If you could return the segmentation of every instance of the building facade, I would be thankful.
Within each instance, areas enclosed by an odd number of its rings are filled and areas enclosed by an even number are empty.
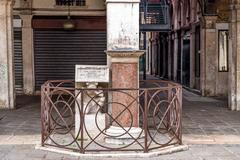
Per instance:
[[[147,72],[161,78],[172,80],[177,82],[200,93],[205,96],[215,96],[228,97],[229,103],[229,107],[233,110],[239,110],[239,102],[238,85],[239,81],[237,77],[237,70],[238,72],[237,61],[238,49],[236,49],[238,44],[237,37],[238,8],[239,2],[237,1],[219,0],[208,0],[204,1],[198,0],[174,0],[168,1],[170,6],[171,26],[170,30],[167,34],[163,32],[149,32],[149,37],[147,40],[148,51],[146,61],[147,63],[146,68]]]
[[[31,1],[24,1],[18,0],[13,4],[14,25],[13,23],[15,58],[15,87],[20,93],[29,94],[34,94],[35,92],[40,90],[40,86],[47,80],[56,79],[74,79],[74,64],[83,64],[102,65],[106,64],[106,55],[104,51],[106,48],[106,10],[105,1],[101,0],[74,0],[70,1],[64,0],[51,0],[43,1],[37,0]],[[67,29],[68,25],[73,28]]]
[[[1,52],[0,67],[0,108],[14,108],[14,100],[15,94],[36,94],[40,89],[41,84],[47,80],[56,79],[74,79],[74,64],[85,64],[106,65],[110,58],[103,52],[109,48],[116,49],[111,45],[117,45],[110,43],[112,36],[118,36],[118,47],[126,50],[139,44],[136,40],[132,40],[126,34],[131,34],[125,31],[140,29],[140,34],[140,47],[146,51],[144,58],[144,62],[140,68],[147,73],[166,79],[172,80],[180,83],[184,86],[194,89],[205,96],[223,96],[228,97],[229,103],[229,107],[233,110],[240,110],[240,88],[238,54],[240,50],[238,43],[240,35],[238,29],[240,25],[239,20],[240,13],[239,8],[240,0],[234,0],[156,0],[142,1],[142,5],[146,3],[154,9],[154,14],[146,14],[144,19],[141,18],[141,4],[140,7],[140,22],[144,21],[145,24],[138,27],[129,25],[130,21],[121,19],[120,12],[110,12],[111,16],[116,16],[116,21],[107,17],[108,3],[117,3],[121,5],[132,3],[139,3],[139,0],[53,0],[1,0],[0,5],[0,48]],[[121,31],[115,30],[111,30],[108,34],[109,26],[111,23],[120,25],[123,33],[115,35]],[[164,25],[158,26],[154,15],[160,16],[160,21],[164,21]],[[138,18],[139,14],[139,9],[135,9],[134,18]],[[169,17],[161,20],[162,13],[167,13]],[[159,13],[159,4],[162,10],[168,11]],[[145,25],[150,23],[155,24],[150,27]],[[117,19],[122,20],[119,24]],[[163,7],[167,5],[167,9]]]
[[[59,0],[15,0],[0,0],[0,22],[1,26],[0,33],[0,46],[1,51],[0,56],[0,108],[15,108],[15,98],[16,94],[37,94],[40,90],[41,85],[47,80],[56,79],[74,79],[75,64],[86,65],[109,65],[113,70],[112,65],[120,60],[118,67],[125,65],[125,60],[123,63],[122,58],[128,59],[128,55],[134,56],[129,58],[135,61],[128,65],[134,64],[133,69],[137,71],[136,66],[138,67],[138,58],[140,54],[139,47],[139,0]],[[110,53],[114,53],[114,59],[112,54]],[[127,59],[126,65],[129,63]],[[127,74],[125,78],[129,78]]]

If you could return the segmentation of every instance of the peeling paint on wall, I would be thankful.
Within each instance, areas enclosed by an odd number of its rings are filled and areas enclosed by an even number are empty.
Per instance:
[[[128,50],[132,50],[136,49],[136,46],[138,46],[138,34],[136,33],[137,35],[135,39],[133,35],[133,34],[127,33],[129,32],[125,29],[123,28],[126,26],[121,25],[121,31],[119,33],[117,38],[115,37],[111,37],[110,41],[108,45],[112,50],[124,50],[122,49]]]
[[[108,18],[107,16],[108,26],[108,36],[107,34],[108,40],[108,44],[107,46],[108,50],[138,50],[139,48],[139,4],[137,3],[123,3],[125,4],[117,3],[109,3],[107,6],[107,12]]]

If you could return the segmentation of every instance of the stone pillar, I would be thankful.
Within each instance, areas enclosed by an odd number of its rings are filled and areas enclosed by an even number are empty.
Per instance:
[[[178,43],[179,39],[178,38],[177,32],[175,32],[174,37],[174,50],[173,57],[174,55],[173,62],[173,80],[176,81],[177,81],[177,77],[178,63],[178,46],[179,48]]]
[[[139,84],[139,58],[144,52],[139,50],[139,4],[140,0],[106,0],[107,8],[107,47],[108,63],[111,69],[111,82],[112,88],[138,88]],[[132,126],[132,129],[128,132],[134,136],[138,137],[141,130],[138,126],[139,122],[139,107],[136,100],[134,103],[131,103],[134,99],[130,97],[135,97],[136,99],[138,95],[138,91],[126,91],[130,96],[127,96],[126,94],[115,92],[112,95],[112,102],[114,102],[111,109],[113,118],[116,118],[117,115],[125,109],[124,105],[130,107],[121,114],[107,131],[107,134],[110,135],[115,136],[123,134],[125,131],[121,127],[127,128]],[[121,144],[125,143],[126,139],[132,139],[127,133],[126,135],[110,139],[108,137],[105,142]],[[130,115],[129,110],[131,113]]]
[[[0,3],[0,109],[2,108],[13,109],[15,105],[14,80],[13,63],[13,32],[12,25],[13,27],[12,8],[12,0],[1,0]]]
[[[195,42],[195,25],[193,25],[190,32],[190,88],[194,88],[195,86],[195,54],[196,50],[195,45],[196,47]]]
[[[168,54],[167,52],[168,60],[168,65],[167,63],[168,71],[168,79],[171,80],[172,75],[172,71],[171,73],[172,69],[172,65],[171,65],[173,62],[172,52],[173,52],[172,40],[172,36],[170,32],[168,35]]]
[[[150,65],[150,53],[149,49],[150,47],[149,34],[150,33],[146,32],[146,73],[149,74],[151,70],[149,69],[151,68]]]
[[[229,102],[229,108],[232,110],[236,110],[240,111],[240,0],[236,1],[231,5],[231,14],[230,33],[230,37],[229,44],[230,42],[229,53],[229,87],[230,87],[228,96]]]
[[[216,80],[216,74],[218,63],[217,64],[218,59],[216,56],[216,24],[217,16],[203,16],[204,24],[202,28],[201,35],[201,41],[204,43],[201,43],[201,55],[200,59],[201,69],[201,87],[202,95],[207,96],[214,96],[215,94]]]
[[[34,92],[34,67],[33,42],[33,36],[32,21],[32,15],[21,15],[22,23],[23,21],[22,32],[22,39],[23,63],[23,78],[24,94],[33,94]]]
[[[179,74],[180,78],[180,83],[183,84],[183,53],[184,55],[183,50],[184,52],[183,48],[184,44],[183,46],[184,42],[183,44],[184,40],[184,34],[185,36],[184,30],[181,29],[180,32],[180,37],[178,37],[178,41],[180,41],[180,50],[181,48],[179,55],[180,53],[180,64],[176,64],[179,66],[180,66],[181,70],[180,71],[180,76]],[[178,69],[179,71],[179,68]]]

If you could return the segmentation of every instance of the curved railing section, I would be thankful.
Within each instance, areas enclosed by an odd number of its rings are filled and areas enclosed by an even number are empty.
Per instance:
[[[42,85],[41,92],[41,110],[42,132],[42,146],[50,146],[75,151],[81,153],[100,151],[137,151],[148,152],[152,150],[172,145],[177,145],[182,144],[182,86],[168,81],[156,80],[140,81],[140,88],[136,89],[107,88],[83,89],[74,87],[74,81],[49,81]],[[121,132],[114,134],[109,134],[107,130],[112,126],[120,128]],[[113,138],[123,138],[123,142],[109,143]],[[139,132],[132,132],[132,129],[138,127]],[[114,112],[113,109],[115,107],[119,108],[119,112]],[[128,137],[128,141],[125,141],[124,137]],[[124,97],[122,101],[118,99]],[[114,97],[118,97],[117,101]],[[128,123],[121,123],[123,121]]]

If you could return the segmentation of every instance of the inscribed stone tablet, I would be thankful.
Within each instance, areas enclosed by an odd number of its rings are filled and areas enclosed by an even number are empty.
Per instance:
[[[76,65],[75,80],[75,82],[104,82],[108,83],[109,81],[109,68],[106,66],[88,65]]]

